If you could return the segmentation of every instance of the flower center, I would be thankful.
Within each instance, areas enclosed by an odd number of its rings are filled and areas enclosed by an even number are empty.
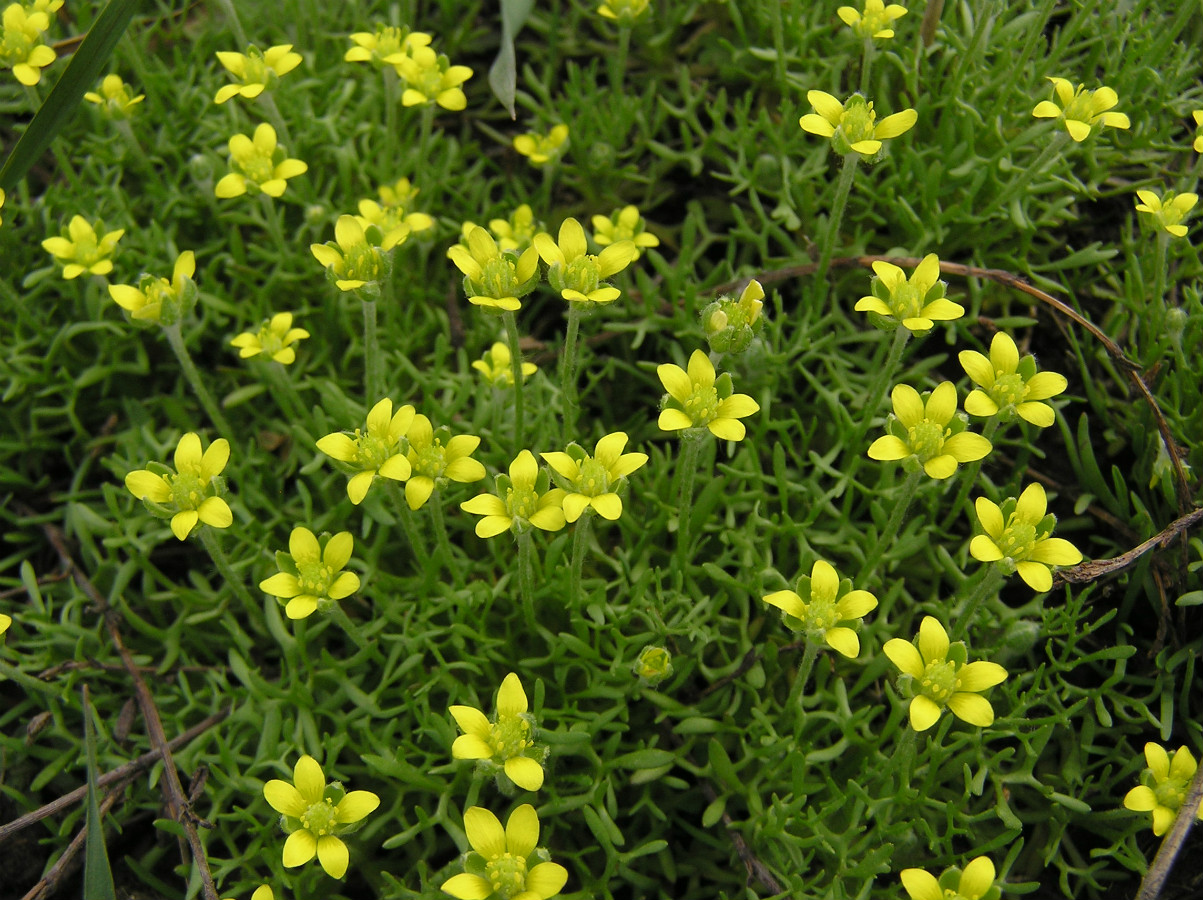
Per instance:
[[[568,264],[562,277],[565,287],[576,290],[584,294],[588,295],[597,289],[600,279],[596,256],[586,254],[568,263]]]
[[[310,805],[300,817],[301,827],[318,837],[331,834],[336,823],[336,809],[329,799],[325,798],[317,803]]]
[[[343,274],[346,280],[361,280],[367,282],[379,280],[381,273],[381,258],[378,249],[372,246],[365,241],[343,250]]]
[[[824,633],[829,629],[835,627],[840,619],[834,599],[829,597],[817,596],[812,593],[810,601],[806,607],[806,612],[804,620],[808,631]]]
[[[694,423],[695,426],[704,426],[711,422],[716,416],[719,403],[716,389],[712,386],[695,386],[692,392],[684,404],[684,410]]]
[[[368,433],[364,433],[356,428],[355,439],[357,447],[357,453],[356,462],[365,469],[377,469],[396,452],[396,443],[386,436],[384,438]]]
[[[489,861],[486,866],[486,876],[496,894],[503,900],[508,900],[524,890],[527,869],[525,858],[506,852]]]
[[[891,293],[891,304],[897,316],[901,319],[915,318],[920,316],[923,304],[923,294],[916,285],[909,281],[899,284]]]
[[[274,166],[270,156],[258,153],[234,161],[236,165],[247,179],[257,185],[262,184],[273,179],[274,175]]]
[[[866,102],[854,95],[845,106],[843,114],[840,120],[840,127],[850,144],[873,139],[875,126],[875,115],[872,102]]]
[[[608,473],[605,467],[595,459],[590,458],[581,462],[579,473],[575,483],[575,487],[579,493],[592,497],[607,493],[610,486]]]
[[[1000,408],[1013,405],[1017,405],[1023,401],[1027,393],[1027,386],[1023,377],[1017,373],[1008,373],[996,372],[996,379],[992,391],[995,401]]]
[[[335,573],[322,559],[297,563],[299,585],[303,594],[322,597],[327,594],[331,580]]]
[[[506,505],[511,517],[527,521],[538,509],[538,496],[533,488],[527,487],[511,487],[507,492]]]
[[[518,715],[504,716],[499,715],[498,721],[491,726],[491,733],[490,740],[495,756],[503,760],[522,755],[525,749],[529,748],[533,743],[530,739],[531,726],[527,720]]]
[[[258,84],[267,85],[270,75],[275,75],[274,71],[269,70],[259,50],[253,50],[246,55],[243,70],[242,80],[245,85]]]
[[[950,436],[950,430],[946,429],[939,423],[925,419],[908,429],[908,442],[913,452],[923,463],[941,453],[945,438]]]
[[[1092,105],[1091,100],[1093,92],[1084,90],[1083,86],[1079,85],[1072,100],[1066,106],[1064,110],[1064,118],[1079,121],[1093,126]]]
[[[442,82],[444,74],[440,65],[436,63],[432,65],[415,67],[418,78],[410,80],[410,86],[415,90],[424,95],[428,101],[435,99],[443,90]]]
[[[24,61],[28,56],[33,43],[33,38],[22,30],[16,29],[12,30],[4,29],[3,38],[0,42],[0,57],[10,66]]]
[[[164,476],[170,483],[172,494],[172,501],[179,510],[197,509],[205,498],[205,486],[198,474],[187,472],[182,472],[173,476]]]
[[[1171,778],[1160,783],[1153,789],[1157,805],[1174,810],[1180,809],[1185,798],[1186,790],[1186,785],[1181,779]]]
[[[500,254],[483,263],[481,280],[479,284],[480,294],[498,299],[505,297],[517,296],[518,283],[516,273],[516,263],[509,254]]]
[[[998,542],[999,549],[1005,557],[1013,559],[1026,559],[1031,553],[1034,548],[1036,540],[1036,529],[1034,525],[1027,522],[1017,521],[1012,517]]]
[[[941,705],[945,704],[956,688],[956,673],[957,667],[955,663],[947,660],[938,660],[927,664],[920,682],[922,693]]]
[[[414,473],[432,478],[438,478],[442,476],[446,467],[446,455],[445,450],[440,440],[436,439],[429,445],[416,451],[411,458],[411,467]]]

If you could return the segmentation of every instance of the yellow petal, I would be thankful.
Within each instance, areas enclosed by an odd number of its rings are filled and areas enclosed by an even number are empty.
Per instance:
[[[520,788],[530,791],[537,791],[542,787],[544,780],[544,772],[539,763],[532,759],[525,757],[512,757],[505,761],[504,768],[506,775]]]
[[[938,720],[941,709],[934,701],[924,695],[920,695],[913,698],[909,710],[909,717],[912,728],[918,732],[924,731],[931,727]]]
[[[940,622],[932,616],[925,616],[920,624],[918,649],[926,663],[945,660],[949,647],[949,641],[946,631]]]
[[[340,879],[345,875],[349,862],[349,855],[347,847],[342,840],[331,835],[323,835],[317,839],[317,855],[322,868],[333,878]]]
[[[282,864],[287,868],[303,865],[313,859],[317,849],[317,840],[312,833],[304,829],[300,829],[291,833],[284,844]]]
[[[957,717],[972,725],[985,728],[994,722],[994,712],[990,703],[979,694],[962,692],[956,692],[948,699],[948,707]]]
[[[507,849],[510,854],[524,858],[532,856],[538,841],[539,831],[539,819],[533,807],[529,804],[522,804],[512,812],[507,822],[505,831]]]
[[[464,813],[464,826],[470,844],[475,850],[487,859],[497,858],[506,852],[506,834],[500,822],[492,812],[481,807],[471,807]]]

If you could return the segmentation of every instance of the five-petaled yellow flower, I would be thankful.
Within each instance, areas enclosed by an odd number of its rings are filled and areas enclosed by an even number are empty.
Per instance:
[[[650,6],[650,0],[603,0],[602,4],[596,9],[597,13],[603,17],[613,20],[622,25],[631,25],[643,16],[648,10]]]
[[[540,469],[530,450],[522,450],[509,466],[508,475],[500,474],[496,476],[496,494],[483,493],[461,504],[464,511],[484,517],[476,524],[475,533],[482,538],[489,538],[508,530],[520,533],[532,526],[545,531],[559,531],[566,525],[562,502],[566,492],[559,488],[549,489],[549,479],[546,472]]]
[[[909,709],[910,724],[917,731],[924,731],[934,725],[945,706],[966,723],[981,727],[989,726],[994,720],[994,712],[990,703],[979,693],[1004,681],[1008,674],[1002,666],[992,662],[980,661],[968,663],[966,645],[960,641],[950,644],[947,633],[939,621],[930,616],[924,616],[915,644],[899,638],[886,642],[883,649],[887,656],[901,671],[904,677],[902,686],[912,697]]]
[[[292,345],[296,342],[310,337],[310,333],[305,329],[292,327],[293,314],[289,312],[281,312],[264,321],[257,332],[243,332],[231,340],[231,345],[240,348],[239,358],[249,358],[262,353],[266,354],[274,361],[287,366],[295,361],[296,351]]]
[[[391,399],[385,398],[376,403],[368,413],[365,430],[356,429],[354,435],[338,432],[327,435],[317,441],[317,448],[334,459],[343,463],[349,471],[354,472],[347,485],[348,496],[354,505],[360,505],[376,476],[398,481],[405,481],[411,475],[411,465],[402,442],[415,417],[415,408],[411,405],[402,406],[393,414]]]
[[[881,461],[898,460],[912,460],[921,465],[929,476],[936,479],[948,478],[955,472],[958,464],[982,459],[992,450],[991,442],[981,435],[965,431],[965,417],[957,415],[957,392],[952,382],[943,382],[931,392],[926,402],[914,388],[904,384],[896,385],[891,394],[893,413],[887,423],[887,434],[874,441],[867,454],[870,458]]]
[[[714,301],[702,311],[701,320],[711,349],[717,353],[738,353],[747,349],[763,326],[761,314],[765,294],[762,285],[754,278],[745,287],[738,299],[724,296]]]
[[[998,415],[1002,421],[1010,421],[1016,416],[1040,427],[1050,427],[1055,421],[1054,409],[1043,401],[1061,394],[1068,386],[1067,378],[1055,372],[1037,372],[1034,358],[1029,354],[1021,358],[1012,338],[1003,332],[997,332],[991,342],[989,357],[972,350],[961,351],[958,357],[964,370],[978,387],[969,394],[963,407],[972,415],[986,417]]]
[[[222,86],[215,96],[214,103],[221,104],[236,96],[252,99],[260,95],[264,90],[273,88],[279,78],[296,68],[302,61],[301,54],[292,51],[292,44],[271,46],[265,53],[252,44],[245,54],[227,51],[217,51],[216,55],[224,68],[237,79],[237,83]]]
[[[350,37],[355,46],[346,51],[343,60],[369,62],[378,69],[388,65],[394,67],[403,58],[408,56],[413,49],[428,46],[432,39],[430,35],[422,32],[410,32],[407,28],[378,24],[375,33],[367,32],[352,33]]]
[[[577,219],[569,217],[563,221],[559,230],[558,243],[547,233],[535,234],[533,243],[539,255],[549,267],[547,275],[549,283],[566,300],[581,303],[609,303],[621,295],[620,290],[606,283],[605,279],[625,269],[639,255],[635,243],[630,240],[622,240],[605,247],[599,255],[590,255],[584,231]]]
[[[356,830],[357,824],[379,806],[379,797],[372,792],[361,790],[346,792],[338,781],[327,785],[320,766],[314,758],[303,754],[294,767],[293,785],[277,778],[264,784],[263,795],[271,807],[282,814],[281,826],[289,835],[283,850],[283,865],[288,868],[299,866],[317,857],[322,867],[330,876],[340,879],[345,875],[349,861],[348,848],[338,836]]]
[[[1185,744],[1171,755],[1159,744],[1148,742],[1144,749],[1147,767],[1142,774],[1143,785],[1132,788],[1125,796],[1123,804],[1129,810],[1152,813],[1152,827],[1155,835],[1160,836],[1169,830],[1182,807],[1190,784],[1197,770],[1197,762]],[[1196,817],[1203,821],[1203,805],[1196,812]]]
[[[862,297],[855,305],[856,310],[875,314],[880,317],[880,324],[893,328],[899,325],[916,334],[923,334],[931,329],[935,321],[952,321],[964,315],[964,307],[945,298],[946,284],[940,280],[939,258],[932,253],[925,256],[908,279],[901,268],[885,261],[875,261],[872,265],[875,275],[871,282],[872,295]]]
[[[624,432],[615,432],[605,436],[597,442],[594,455],[590,457],[578,444],[570,444],[566,452],[545,452],[540,454],[566,486],[568,491],[563,499],[563,512],[568,523],[576,522],[587,508],[592,508],[606,520],[616,520],[622,513],[622,501],[617,491],[625,484],[624,479],[649,461],[645,453],[623,453],[628,437]]]
[[[412,472],[406,483],[405,496],[410,508],[416,510],[425,504],[435,489],[449,480],[461,483],[472,483],[483,479],[486,474],[484,466],[470,456],[480,444],[480,437],[472,435],[457,435],[450,438],[448,430],[442,427],[436,434],[428,417],[417,413],[407,432],[409,446],[408,457]]]
[[[645,223],[638,210],[634,205],[628,205],[612,213],[609,218],[599,215],[594,215],[591,220],[594,231],[593,239],[596,244],[603,247],[622,241],[630,240],[636,248],[634,260],[639,260],[640,250],[659,246],[660,242],[656,236],[645,230]]]
[[[298,525],[290,534],[288,553],[277,552],[276,557],[280,572],[260,582],[259,589],[286,602],[285,613],[291,619],[304,619],[318,609],[328,609],[336,602],[360,590],[360,579],[356,574],[343,569],[351,557],[354,544],[352,534],[346,531],[333,535],[316,536],[307,528]]]
[[[100,110],[105,117],[116,120],[129,119],[135,105],[145,100],[145,95],[132,96],[129,88],[117,74],[109,74],[103,78],[99,92],[88,91],[84,95],[84,99],[100,106]]]
[[[253,139],[243,134],[235,134],[228,142],[230,167],[232,171],[219,180],[214,188],[216,196],[223,199],[232,198],[251,192],[261,192],[271,197],[279,197],[284,193],[287,179],[301,175],[308,170],[307,164],[299,159],[285,157],[285,148],[278,144],[275,130],[269,123],[261,123],[255,130]]]
[[[539,254],[533,246],[526,249],[521,255],[501,250],[487,230],[475,225],[467,234],[468,247],[458,243],[448,249],[447,256],[464,275],[464,289],[471,304],[511,312],[521,308],[520,298],[530,293],[538,284],[539,269],[538,264]]]
[[[1175,237],[1184,237],[1189,229],[1181,223],[1187,214],[1198,203],[1198,194],[1191,192],[1177,193],[1171,190],[1165,192],[1164,196],[1160,197],[1152,190],[1137,190],[1137,194],[1139,201],[1135,207],[1138,212],[1148,215],[1152,220],[1156,228],[1164,231]]]
[[[1041,118],[1056,118],[1062,121],[1070,137],[1076,142],[1084,141],[1092,132],[1096,132],[1105,126],[1126,129],[1130,128],[1130,120],[1126,114],[1108,111],[1118,103],[1118,96],[1114,90],[1104,86],[1092,91],[1086,91],[1081,83],[1075,88],[1069,80],[1052,76],[1046,76],[1053,85],[1056,102],[1049,100],[1042,101],[1033,108],[1032,115]]]
[[[842,155],[855,152],[866,158],[875,157],[881,150],[883,141],[901,135],[913,127],[917,120],[917,110],[907,109],[889,116],[877,122],[873,104],[858,93],[852,95],[845,104],[824,91],[810,90],[806,96],[816,112],[800,117],[799,124],[804,131],[831,139],[835,151]]]
[[[326,268],[327,276],[341,291],[350,291],[362,288],[377,289],[388,269],[382,252],[392,248],[401,237],[397,231],[386,236],[377,226],[369,224],[367,228],[356,216],[340,215],[335,224],[335,241],[310,245],[311,253]]]
[[[515,784],[524,790],[538,791],[544,782],[544,773],[541,762],[546,750],[536,749],[532,736],[533,717],[528,714],[528,700],[516,674],[510,672],[503,681],[497,695],[495,720],[491,723],[481,710],[469,706],[452,705],[449,710],[463,733],[453,743],[452,754],[455,759],[479,760],[486,768],[503,772]]]
[[[156,322],[170,326],[180,321],[195,305],[198,293],[193,278],[195,271],[195,256],[193,251],[184,251],[176,258],[171,280],[147,274],[142,277],[137,287],[130,285],[109,285],[108,290],[111,297],[133,320]]]
[[[955,867],[945,870],[938,879],[924,870],[916,868],[903,869],[900,875],[903,886],[912,900],[996,900],[1001,894],[1001,888],[995,884],[996,870],[991,860],[983,855],[969,862],[963,871]]]
[[[985,533],[973,537],[969,554],[979,561],[996,563],[1007,575],[1017,571],[1026,584],[1038,592],[1049,591],[1052,586],[1051,566],[1077,565],[1084,558],[1074,545],[1065,539],[1050,537],[1056,522],[1055,516],[1046,513],[1047,497],[1042,485],[1034,482],[1024,490],[1018,499],[1008,499],[1001,507],[984,497],[977,498],[975,505],[977,517]]]
[[[861,38],[888,39],[896,36],[891,24],[907,13],[907,9],[901,5],[892,3],[886,6],[882,0],[865,0],[863,12],[847,5],[837,8],[837,16]]]
[[[134,470],[125,476],[125,485],[134,496],[146,502],[150,510],[165,517],[171,515],[171,530],[178,540],[184,540],[199,523],[216,528],[226,528],[232,524],[232,513],[226,501],[220,496],[225,490],[224,480],[220,476],[228,461],[230,449],[227,439],[216,439],[202,454],[200,436],[190,432],[181,437],[174,455],[175,473],[160,463],[152,463],[153,469]]]
[[[42,247],[64,264],[63,277],[69,280],[86,273],[106,275],[113,270],[112,257],[117,243],[124,233],[124,228],[105,232],[103,222],[99,221],[94,226],[78,214],[72,217],[64,234],[42,240]]]
[[[43,34],[49,27],[49,15],[43,11],[28,11],[19,3],[12,3],[3,10],[0,37],[0,66],[10,67],[18,81],[25,86],[32,86],[39,83],[42,69],[52,64],[57,58],[56,51],[43,42]]]
[[[762,597],[765,602],[782,610],[785,614],[785,623],[794,631],[806,633],[809,638],[822,640],[845,657],[854,658],[858,655],[860,646],[858,635],[854,629],[842,623],[860,619],[879,604],[873,593],[863,590],[852,590],[850,581],[841,582],[837,572],[830,564],[822,560],[815,560],[810,576],[800,576],[795,590],[783,590]]]
[[[450,111],[461,111],[467,107],[466,95],[460,86],[474,75],[472,68],[461,65],[450,65],[448,58],[442,54],[438,54],[429,46],[412,46],[408,54],[397,59],[395,63],[396,70],[406,82],[406,87],[402,94],[402,105],[408,107],[434,103]]]
[[[537,813],[530,804],[523,804],[512,812],[504,829],[495,815],[482,807],[472,807],[464,813],[465,832],[473,849],[465,863],[466,872],[452,877],[442,884],[442,890],[461,900],[548,900],[558,894],[567,881],[567,871],[563,866],[549,861],[547,851],[537,848],[540,827]]]
[[[486,352],[481,359],[472,361],[471,367],[480,372],[483,378],[496,387],[503,388],[513,387],[514,382],[511,353],[508,346],[503,342],[495,342]],[[521,373],[524,380],[537,371],[535,363],[521,362]]]
[[[747,430],[740,420],[759,411],[759,404],[749,395],[733,393],[733,386],[729,373],[724,373],[716,379],[716,373],[706,354],[699,349],[691,354],[687,371],[674,364],[660,364],[657,369],[657,374],[668,393],[658,419],[659,428],[666,431],[676,431],[695,428],[706,428],[720,439],[736,441],[743,440]]]
[[[569,126],[565,124],[556,124],[546,135],[535,132],[530,132],[516,136],[513,140],[513,146],[521,154],[529,158],[530,162],[535,165],[542,165],[559,159],[566,152],[569,135]]]

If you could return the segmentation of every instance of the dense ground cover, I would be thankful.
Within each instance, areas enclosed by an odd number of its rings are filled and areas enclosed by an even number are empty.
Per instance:
[[[838,3],[654,2],[629,23],[581,3],[539,2],[504,28],[495,5],[461,0],[393,5],[246,2],[139,10],[98,84],[25,179],[3,182],[0,625],[0,898],[80,891],[68,845],[86,822],[82,802],[18,828],[13,823],[85,783],[83,687],[95,712],[97,771],[110,772],[178,737],[172,771],[152,759],[100,790],[109,858],[120,897],[316,897],[594,897],[936,897],[934,875],[962,896],[1134,897],[1203,749],[1199,718],[1203,313],[1190,204],[1203,157],[1198,9],[1156,2],[1096,3],[918,5],[860,35]],[[36,75],[5,12],[0,131],[12,147],[101,7],[42,1],[21,9],[62,57]],[[487,72],[517,24],[514,118]],[[1191,853],[1180,854],[1163,897],[1192,896],[1202,875]],[[536,368],[515,392],[512,348]]]

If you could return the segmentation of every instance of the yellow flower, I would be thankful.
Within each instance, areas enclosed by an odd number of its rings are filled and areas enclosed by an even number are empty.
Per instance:
[[[534,235],[543,229],[541,224],[534,219],[531,207],[527,204],[522,204],[506,219],[496,218],[489,221],[488,226],[502,251],[512,251],[521,252],[532,246]],[[465,226],[464,232],[465,236],[468,230]]]
[[[128,119],[132,114],[133,107],[145,99],[145,95],[131,96],[129,88],[117,73],[104,76],[99,93],[89,91],[84,94],[84,99],[100,106],[102,114],[107,118],[118,120]]]
[[[1149,741],[1144,748],[1147,767],[1142,774],[1143,785],[1132,788],[1125,796],[1123,804],[1129,810],[1152,813],[1152,827],[1155,835],[1160,836],[1170,829],[1185,800],[1188,789],[1197,769],[1196,760],[1186,746],[1181,747],[1171,755],[1158,744]],[[1203,806],[1196,811],[1197,818],[1203,821]]]
[[[799,124],[803,131],[832,139],[833,149],[842,156],[854,151],[865,157],[874,157],[882,150],[882,141],[901,135],[913,127],[917,120],[917,110],[910,109],[891,115],[877,122],[873,104],[858,93],[851,96],[846,103],[841,103],[834,96],[818,90],[810,90],[806,96],[816,112],[801,117]]]
[[[1075,89],[1071,82],[1060,77],[1046,76],[1053,85],[1056,102],[1049,100],[1042,101],[1033,108],[1032,115],[1041,118],[1056,118],[1062,121],[1071,138],[1076,142],[1082,141],[1105,126],[1126,129],[1130,128],[1130,120],[1126,114],[1108,111],[1118,103],[1118,97],[1115,91],[1108,87],[1101,87],[1092,91],[1086,91],[1081,83]]]
[[[523,804],[512,812],[504,829],[494,814],[481,807],[472,807],[464,813],[464,827],[473,850],[469,853],[465,864],[466,872],[452,877],[442,884],[441,889],[460,900],[509,900],[548,900],[558,894],[567,881],[567,869],[547,860],[531,866],[531,861],[548,858],[546,851],[536,849],[540,827],[537,813],[530,804]]]
[[[137,287],[130,285],[109,285],[108,290],[112,299],[134,320],[159,323],[170,326],[180,321],[195,305],[198,292],[193,279],[195,272],[195,257],[193,251],[185,251],[178,256],[174,265],[171,282],[164,278],[144,274]]]
[[[842,6],[837,9],[837,16],[861,38],[890,39],[896,35],[892,27],[893,21],[907,14],[907,9],[899,4],[884,5],[883,0],[865,0],[863,13],[850,6]]]
[[[724,373],[716,379],[716,373],[706,354],[696,349],[691,355],[687,371],[674,364],[660,364],[656,372],[668,394],[662,402],[663,407],[658,418],[658,425],[664,431],[675,431],[704,427],[720,439],[736,441],[743,440],[747,430],[740,420],[759,411],[759,404],[749,395],[734,393],[730,374]]]
[[[649,10],[650,0],[603,0],[602,4],[596,10],[599,15],[616,21],[620,24],[629,26],[639,19]]]
[[[645,230],[645,223],[635,205],[629,205],[619,210],[615,210],[608,218],[595,214],[591,220],[594,231],[593,239],[597,245],[604,247],[622,241],[632,241],[636,248],[634,260],[638,260],[641,248],[657,247],[660,243],[658,238]]]
[[[317,857],[323,869],[332,877],[340,879],[345,875],[349,861],[348,848],[338,836],[355,830],[354,826],[379,806],[379,797],[372,792],[360,790],[347,793],[337,781],[327,786],[320,766],[314,758],[303,754],[294,767],[293,784],[275,778],[264,785],[263,795],[271,807],[282,814],[281,826],[289,835],[283,850],[283,866],[290,868],[302,865]]]
[[[402,28],[378,24],[374,33],[364,32],[350,34],[350,38],[355,45],[345,53],[344,60],[368,62],[379,69],[386,65],[395,66],[400,59],[409,55],[412,49],[429,45],[432,39],[430,35],[422,32],[410,32],[408,28]]]
[[[918,868],[903,869],[900,875],[901,881],[911,900],[996,900],[1001,894],[1001,888],[995,884],[996,871],[991,859],[980,855],[968,863],[963,871],[955,867],[947,869],[938,880],[926,871]]]
[[[634,674],[644,682],[653,687],[657,685],[672,674],[674,670],[671,661],[671,654],[666,648],[652,645],[643,646],[633,667]]]
[[[566,151],[570,128],[565,124],[556,124],[546,135],[535,132],[530,132],[514,137],[513,147],[521,154],[529,158],[533,165],[542,165],[559,159]]]
[[[124,233],[124,228],[101,234],[104,230],[103,221],[97,221],[95,227],[80,215],[74,215],[68,224],[67,231],[61,236],[48,238],[42,241],[42,246],[57,259],[64,262],[63,277],[69,280],[85,273],[106,275],[114,269],[111,257],[118,241]]]
[[[295,348],[291,346],[294,342],[310,337],[310,333],[304,329],[292,327],[293,313],[283,312],[275,315],[262,323],[258,332],[243,332],[230,341],[232,346],[240,348],[240,358],[249,358],[262,353],[269,355],[271,359],[284,365],[294,363],[296,356]]]
[[[279,78],[296,68],[302,61],[301,54],[292,51],[292,44],[272,46],[264,53],[253,45],[248,46],[246,54],[217,50],[216,55],[224,68],[237,79],[238,83],[222,86],[215,96],[214,103],[221,104],[236,96],[253,99],[265,90],[274,88]]]
[[[879,323],[890,328],[901,326],[916,334],[926,333],[933,327],[934,321],[952,321],[964,315],[964,307],[945,298],[945,283],[939,279],[940,269],[937,255],[932,253],[925,256],[908,279],[902,269],[886,261],[877,261],[872,264],[875,275],[871,283],[872,296],[861,297],[854,309],[875,314],[880,317]]]
[[[762,314],[764,291],[760,283],[753,278],[745,287],[738,299],[722,296],[708,305],[701,314],[701,321],[711,348],[715,353],[738,353],[747,349],[763,326]]]
[[[399,239],[397,232],[386,236],[374,224],[365,228],[362,222],[353,215],[341,215],[335,223],[335,241],[322,244],[315,243],[310,246],[312,254],[326,269],[327,278],[343,291],[352,291],[368,286],[369,293],[378,292],[380,283],[387,274],[387,265],[382,251],[390,249]]]
[[[411,211],[411,206],[420,190],[411,184],[410,179],[401,176],[394,184],[379,185],[378,192],[381,205],[398,215],[404,216],[403,222],[414,232],[424,231],[434,226],[434,220],[428,214]]]
[[[993,447],[985,437],[965,431],[965,418],[957,415],[957,392],[952,382],[943,382],[932,391],[925,402],[916,390],[905,384],[898,384],[892,391],[893,414],[887,422],[887,434],[874,441],[866,454],[872,459],[882,461],[906,459],[920,464],[929,476],[936,479],[948,478],[955,472],[958,464],[983,459]]]
[[[597,442],[594,456],[590,457],[579,444],[571,443],[565,452],[543,452],[542,457],[567,486],[568,491],[563,499],[563,510],[567,523],[575,522],[590,507],[607,520],[617,520],[622,512],[622,501],[617,491],[623,487],[627,476],[646,464],[648,457],[645,453],[623,453],[628,437],[624,432],[615,432],[605,436]]]
[[[13,621],[11,617],[5,614],[0,614],[0,635],[5,634]]]
[[[1046,514],[1047,498],[1042,484],[1034,483],[1026,488],[1017,500],[1007,499],[1001,507],[984,497],[977,498],[975,506],[978,519],[985,533],[973,537],[970,546],[970,556],[982,562],[994,562],[1007,574],[1017,571],[1026,584],[1038,592],[1049,591],[1052,586],[1051,566],[1077,565],[1083,559],[1082,554],[1067,540],[1049,537],[1057,521],[1054,515]]]
[[[621,291],[603,281],[626,268],[639,254],[633,241],[623,240],[605,247],[599,255],[589,254],[583,227],[574,217],[562,221],[557,242],[547,233],[535,234],[533,243],[543,261],[548,264],[548,282],[566,300],[584,303],[608,303],[620,296]]]
[[[480,443],[480,438],[473,435],[458,435],[450,438],[448,429],[442,428],[435,432],[428,417],[417,413],[407,432],[409,445],[408,458],[412,472],[406,484],[405,495],[409,507],[414,510],[421,508],[427,501],[435,489],[450,480],[460,483],[471,483],[484,479],[486,472],[483,465],[470,457]]]
[[[34,13],[43,13],[49,16],[53,15],[59,11],[64,5],[64,0],[25,0],[21,4],[25,9],[26,13],[30,15]]]
[[[259,583],[259,589],[286,602],[285,613],[291,620],[304,619],[318,609],[327,610],[337,601],[359,591],[360,579],[355,573],[343,570],[353,552],[353,538],[350,532],[341,532],[332,536],[325,534],[319,539],[307,528],[298,525],[290,534],[289,553],[277,552],[276,559],[281,571]]]
[[[534,247],[527,248],[520,256],[514,253],[502,251],[486,229],[475,226],[467,234],[468,246],[457,244],[448,249],[447,256],[464,275],[464,289],[470,304],[507,311],[515,311],[521,308],[520,298],[534,290],[539,280],[538,253]]]
[[[548,474],[540,469],[530,450],[522,450],[509,466],[508,475],[500,474],[495,477],[496,494],[483,493],[461,504],[463,511],[484,517],[476,524],[475,533],[482,538],[489,538],[508,530],[521,534],[532,526],[545,531],[559,531],[566,525],[562,504],[566,492],[558,488],[549,490]]]
[[[544,773],[541,763],[547,751],[536,747],[532,738],[534,719],[528,712],[528,701],[516,673],[509,673],[503,681],[497,695],[495,719],[491,723],[481,710],[468,706],[452,705],[449,710],[463,734],[456,738],[452,747],[452,756],[456,759],[478,760],[490,773],[503,771],[507,778],[523,790],[538,791],[544,782]]]
[[[359,215],[354,217],[364,232],[374,226],[381,232],[381,244],[392,248],[405,242],[412,232],[412,228],[406,223],[404,211],[396,207],[385,207],[369,199],[361,199],[358,204]]]
[[[447,57],[427,46],[411,47],[409,54],[396,60],[395,69],[407,84],[402,94],[402,104],[407,107],[435,103],[447,110],[460,111],[466,107],[466,97],[460,85],[473,76],[473,69],[462,65],[451,66]]]
[[[1194,110],[1191,114],[1196,126],[1195,135],[1193,141],[1193,148],[1196,153],[1203,153],[1203,110]]]
[[[345,464],[347,470],[354,473],[348,482],[347,493],[353,504],[360,505],[376,476],[398,481],[405,481],[411,475],[411,465],[406,455],[407,448],[403,446],[403,439],[415,416],[415,408],[411,405],[402,406],[393,414],[391,399],[385,398],[376,403],[368,413],[365,430],[356,429],[353,436],[343,432],[329,434],[317,441],[317,448],[334,459]]]
[[[43,42],[43,33],[49,28],[49,17],[45,11],[28,12],[20,3],[12,3],[5,8],[2,15],[0,39],[0,66],[12,68],[14,75],[21,84],[31,86],[39,83],[42,69],[53,63],[57,57],[55,51]]]
[[[822,560],[815,560],[810,576],[800,575],[796,586],[798,591],[784,590],[762,597],[765,602],[782,610],[785,614],[785,622],[791,630],[805,633],[810,638],[822,640],[847,658],[855,658],[859,654],[860,644],[856,630],[841,623],[860,619],[879,604],[873,593],[863,590],[852,590],[850,581],[846,580],[842,583],[834,567]]]
[[[232,198],[251,192],[261,192],[271,197],[281,197],[286,187],[286,180],[307,172],[307,164],[300,160],[285,157],[285,149],[277,143],[277,134],[269,123],[262,123],[255,130],[253,139],[242,134],[235,135],[228,142],[231,172],[219,180],[215,187],[215,193],[218,198]]]
[[[946,706],[959,718],[973,726],[988,727],[994,720],[993,707],[980,693],[1006,679],[1008,672],[996,663],[982,661],[967,663],[967,651],[963,641],[950,644],[945,628],[934,618],[926,615],[921,623],[918,637],[914,643],[897,638],[887,641],[883,649],[887,656],[901,671],[903,676],[902,689],[912,696],[909,711],[910,724],[917,731],[924,731],[933,726]]]
[[[232,512],[221,495],[225,490],[225,482],[220,476],[229,459],[229,442],[218,438],[202,453],[199,435],[190,432],[181,437],[174,455],[175,472],[163,464],[151,463],[152,468],[132,471],[125,476],[125,486],[136,497],[144,501],[152,512],[163,517],[170,516],[172,533],[182,542],[199,523],[216,528],[225,528],[232,524]]]
[[[1011,421],[1016,415],[1039,427],[1050,427],[1056,419],[1052,406],[1042,402],[1062,393],[1068,386],[1066,377],[1054,372],[1037,372],[1035,360],[1030,354],[1020,358],[1017,347],[1009,335],[998,331],[992,339],[989,358],[976,351],[966,350],[959,353],[961,365],[973,382],[980,387],[969,394],[963,407],[972,415],[986,417],[998,415],[1002,421]]]
[[[502,342],[495,342],[486,352],[482,359],[471,362],[472,368],[476,370],[490,383],[496,387],[503,388],[512,387],[514,383],[512,367],[512,358],[508,346]],[[521,362],[521,371],[524,380],[537,371],[537,365],[527,362]]]
[[[1194,193],[1177,193],[1169,189],[1161,198],[1151,190],[1137,190],[1139,201],[1136,206],[1137,211],[1147,215],[1151,218],[1156,228],[1163,230],[1175,237],[1184,237],[1189,229],[1180,223],[1198,202],[1198,195]]]

